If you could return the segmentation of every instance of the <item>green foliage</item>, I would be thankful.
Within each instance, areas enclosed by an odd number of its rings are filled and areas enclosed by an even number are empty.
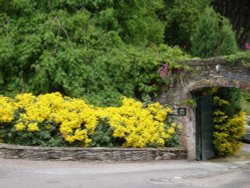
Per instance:
[[[207,7],[204,11],[204,12],[201,16],[198,26],[197,31],[193,33],[193,35],[191,41],[192,45],[191,47],[191,51],[192,55],[203,58],[210,57],[214,55],[217,43],[218,35],[219,35],[218,30],[218,20],[217,15],[213,9],[209,7]]]
[[[48,146],[52,147],[59,146],[64,146],[68,145],[61,135],[60,131],[58,130],[58,126],[55,126],[55,123],[51,122],[43,122],[40,126],[40,131],[32,132],[25,130],[20,132],[16,131],[15,127],[12,126],[7,124],[1,124],[0,127],[0,136],[2,140],[6,143],[11,144],[27,145],[34,146]]]
[[[156,44],[159,44],[163,42],[164,25],[158,18],[156,12],[164,7],[163,0],[148,1],[140,0],[122,0],[120,1],[114,1],[114,5],[116,10],[116,15],[118,16],[118,20],[121,30],[121,36],[128,42],[135,44],[147,44],[152,42]]]
[[[185,100],[184,103],[186,105],[193,108],[197,107],[197,103],[194,99],[190,98],[189,98]]]
[[[240,139],[245,133],[245,129],[246,119],[245,113],[241,112],[237,112],[239,113],[229,111],[227,110],[231,107],[233,109],[228,101],[224,100],[217,96],[215,97],[214,98],[214,109],[215,107],[214,116],[214,125],[215,123],[214,139],[213,143],[214,143],[217,155],[220,156],[227,156],[232,155],[238,151],[242,145]]]
[[[249,116],[250,114],[250,92],[244,91],[243,90],[241,100],[241,104],[242,110],[246,112]],[[249,123],[250,125],[250,122]]]
[[[164,25],[158,18],[156,13],[164,4],[161,0],[145,2],[141,0],[118,1],[108,0],[102,1],[96,0],[92,1],[88,0],[83,1],[75,0],[71,1],[65,0],[46,1],[24,0],[12,0],[7,2],[0,0],[0,94],[13,96],[21,92],[32,92],[36,94],[58,91],[66,95],[74,97],[84,97],[93,104],[102,105],[117,104],[120,96],[136,97],[140,99],[147,99],[155,96],[162,81],[158,74],[161,62],[166,62],[176,66],[173,62],[185,56],[179,48],[171,48],[165,45],[159,45],[163,40]]]
[[[222,23],[221,30],[219,33],[219,35],[217,53],[219,53],[214,55],[229,55],[237,53],[239,50],[237,44],[236,38],[231,25],[230,24],[229,20],[223,17],[222,18]]]
[[[169,44],[174,45],[178,45],[187,50],[190,50],[191,41],[190,40],[192,33],[197,29],[198,21],[199,23],[199,18],[204,9],[210,2],[209,0],[190,0],[186,1],[180,0],[174,0],[170,1],[165,1],[166,6],[162,14],[163,19],[166,21],[165,37],[165,41]]]
[[[233,54],[223,57],[227,62],[233,65],[240,64],[241,64],[247,67],[248,68],[250,68],[250,52],[246,51],[247,52],[239,52],[235,54]]]
[[[192,46],[191,51],[192,55],[204,58],[216,56],[236,54],[239,50],[237,46],[236,38],[231,26],[229,20],[217,14],[216,13],[213,9],[214,8],[207,7],[204,12],[201,16],[198,26],[197,30],[193,33],[192,38]]]
[[[117,147],[122,146],[122,145],[125,141],[125,139],[123,138],[117,138],[113,137],[113,134],[114,130],[108,123],[104,121],[105,122],[101,122],[96,126],[95,133],[95,134],[90,135],[90,139],[92,140],[89,146],[92,147]],[[172,137],[171,138],[172,140]]]
[[[107,122],[102,122],[97,125],[95,132],[96,133],[90,136],[92,137],[90,137],[92,141],[90,144],[90,147],[112,147],[116,146],[120,145],[118,144],[123,145],[118,142],[112,137],[113,131],[109,124],[105,123]]]
[[[220,88],[217,94],[218,96],[219,94],[220,98],[224,99],[229,102],[230,105],[226,105],[223,107],[223,111],[230,116],[234,116],[232,115],[237,114],[241,111],[241,93],[240,89],[234,88]]]

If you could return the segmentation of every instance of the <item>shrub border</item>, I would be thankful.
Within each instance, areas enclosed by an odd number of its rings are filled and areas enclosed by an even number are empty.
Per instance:
[[[24,146],[5,144],[0,144],[0,158],[17,159],[43,160],[73,161],[135,161],[170,160],[179,160],[187,158],[187,151],[183,148],[91,148],[69,147],[46,147],[28,146]]]

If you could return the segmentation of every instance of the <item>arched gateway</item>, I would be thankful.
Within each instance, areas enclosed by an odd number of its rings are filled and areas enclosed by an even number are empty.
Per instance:
[[[182,64],[188,65],[193,69],[190,71],[178,71],[174,73],[180,75],[180,78],[171,92],[163,93],[156,99],[160,102],[164,104],[170,104],[173,106],[181,108],[186,109],[186,115],[182,116],[176,116],[177,120],[184,126],[184,130],[182,136],[182,144],[186,147],[187,151],[188,159],[199,159],[197,160],[209,159],[210,152],[204,151],[198,151],[197,145],[199,141],[196,137],[199,130],[197,128],[197,108],[191,106],[187,103],[194,97],[193,94],[197,91],[203,88],[216,87],[220,87],[239,88],[243,90],[250,91],[250,68],[249,63],[244,63],[240,62],[231,63],[221,58],[211,58],[213,59],[201,60],[196,60],[186,61]],[[201,102],[205,104],[212,100],[208,98],[203,98]],[[199,152],[204,155],[202,158],[196,157]],[[206,111],[209,109],[203,108],[204,110],[203,115],[206,116]],[[208,121],[201,121],[201,124]],[[205,147],[209,147],[205,143]]]

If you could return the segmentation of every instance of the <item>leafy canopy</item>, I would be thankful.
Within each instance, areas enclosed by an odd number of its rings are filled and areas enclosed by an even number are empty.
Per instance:
[[[110,0],[70,0],[41,1],[33,0],[12,0],[7,2],[0,0],[0,94],[11,95],[22,92],[32,92],[36,94],[58,91],[73,97],[84,97],[91,102],[98,105],[105,105],[116,104],[121,96],[136,97],[140,99],[148,99],[156,94],[162,82],[158,72],[161,62],[172,62],[183,57],[182,51],[177,48],[171,48],[165,45],[160,45],[164,36],[164,25],[157,17],[156,13],[165,4],[160,0],[155,1],[129,0],[116,1]]]

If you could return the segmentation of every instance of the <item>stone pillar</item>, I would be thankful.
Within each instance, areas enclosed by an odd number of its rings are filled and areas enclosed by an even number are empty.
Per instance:
[[[195,123],[195,109],[191,107],[187,107],[187,116],[184,116],[181,120],[184,127],[184,132],[182,136],[184,137],[186,143],[185,144],[187,151],[187,159],[190,160],[195,160],[196,158],[196,140]]]
[[[179,87],[174,90],[171,95],[167,93],[163,93],[156,99],[162,104],[167,104],[171,106],[173,109],[174,105],[176,108],[181,107],[186,108],[187,110],[187,115],[185,116],[173,116],[174,121],[176,121],[183,126],[183,128],[181,138],[181,144],[187,151],[187,156],[188,160],[195,160],[196,158],[196,136],[195,127],[196,123],[195,116],[195,108],[187,105],[185,102],[188,99],[192,97],[183,87]]]

